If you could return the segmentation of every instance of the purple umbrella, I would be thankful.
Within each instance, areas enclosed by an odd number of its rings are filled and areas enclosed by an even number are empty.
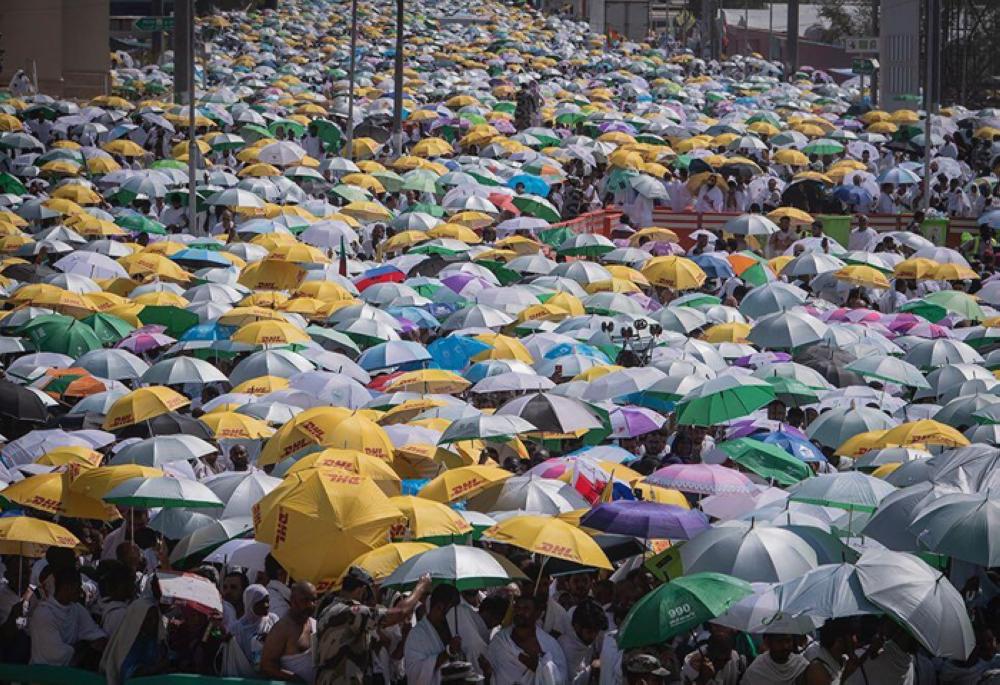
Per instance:
[[[476,275],[463,272],[459,272],[448,276],[440,282],[457,294],[461,294],[472,284],[473,289],[465,294],[472,295],[480,290],[493,287],[493,285],[484,279]]]
[[[162,333],[163,326],[147,326],[132,332],[128,336],[117,343],[113,347],[124,349],[138,355],[148,351],[168,346],[176,342],[175,339]]]
[[[657,470],[643,481],[648,484],[695,494],[708,495],[727,493],[749,493],[754,491],[753,483],[747,476],[733,469],[713,464],[675,464]]]
[[[792,360],[792,356],[785,352],[777,352],[768,351],[757,353],[741,357],[735,360],[734,365],[744,367],[756,367],[762,365],[771,363],[788,362]]]
[[[615,439],[632,438],[656,431],[665,423],[665,418],[651,409],[634,406],[624,406],[611,411],[610,416],[611,425],[613,430],[610,437]]]
[[[699,510],[688,510],[678,506],[652,502],[620,500],[618,501],[598,504],[581,518],[581,526],[609,533],[627,535],[648,540],[653,539],[688,540],[711,528],[707,516]]]

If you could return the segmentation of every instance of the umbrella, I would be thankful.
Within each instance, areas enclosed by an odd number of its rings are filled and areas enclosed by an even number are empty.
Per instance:
[[[761,477],[783,485],[792,485],[810,477],[812,473],[806,464],[779,447],[751,438],[740,438],[719,443],[718,449],[725,453],[729,459]]]
[[[581,565],[609,570],[613,568],[606,555],[594,539],[581,530],[560,519],[537,515],[520,515],[506,519],[483,533],[483,538],[516,547],[550,558],[559,559]]]
[[[525,576],[512,564],[502,557],[481,549],[467,546],[449,545],[419,553],[408,558],[386,577],[382,584],[386,587],[405,589],[414,587],[423,576],[429,574],[433,583],[453,585],[460,591],[502,586]]]
[[[134,442],[117,451],[109,463],[113,465],[131,463],[154,467],[175,461],[195,460],[217,451],[215,447],[202,439],[189,435],[162,435]]]
[[[373,579],[376,583],[383,584],[386,578],[403,564],[407,560],[422,553],[438,549],[435,545],[423,542],[395,542],[377,548],[360,556],[352,562],[352,566],[365,570]],[[461,549],[475,549],[462,547]]]
[[[196,481],[165,476],[148,478],[143,477],[131,478],[116,486],[102,496],[104,501],[121,506],[126,506],[142,508],[169,507],[205,508],[218,507],[223,504],[214,493],[204,485]]]
[[[750,377],[721,376],[707,381],[688,394],[678,403],[677,422],[683,425],[696,425],[709,426],[745,416],[773,401],[775,396],[772,386],[765,381]]]
[[[466,506],[471,510],[487,512],[494,511],[526,511],[549,515],[554,515],[580,509],[585,509],[590,505],[572,486],[557,480],[528,475],[516,476],[489,486],[480,493],[469,499]]]
[[[596,505],[582,517],[580,522],[582,526],[600,531],[640,537],[645,540],[658,539],[688,540],[709,529],[707,517],[698,510],[690,510],[675,506],[651,502],[621,501],[602,503]]]
[[[753,592],[751,585],[747,582],[721,573],[698,573],[687,575],[664,584],[643,597],[634,605],[622,623],[617,636],[619,648],[626,649],[667,642],[674,637],[696,629],[702,624],[726,612],[737,602]]]
[[[744,475],[735,470],[714,464],[672,464],[657,470],[642,482],[660,487],[703,495],[732,494],[748,494],[753,492],[752,482]]]
[[[885,550],[872,550],[864,552],[856,565],[857,574],[866,597],[874,604],[880,607],[902,625],[933,655],[960,660],[967,658],[975,644],[973,630],[961,595],[941,574],[913,555]]]
[[[601,428],[603,424],[586,405],[580,401],[551,394],[537,393],[512,400],[498,409],[495,416],[516,417],[532,425],[535,431],[561,434],[572,433],[577,431]]]
[[[821,565],[798,578],[783,583],[777,586],[781,610],[793,616],[807,615],[822,619],[831,619],[864,615],[879,615],[883,611],[865,596],[856,567],[849,563]]]
[[[917,540],[932,551],[979,565],[989,567],[1000,565],[1000,551],[997,544],[996,529],[1000,512],[1000,502],[988,493],[969,494],[956,493],[946,495],[930,502],[918,509],[916,517],[909,526],[911,532],[915,533]]]
[[[819,565],[819,556],[807,540],[787,528],[730,522],[722,526],[717,526],[684,544],[680,550],[684,573],[712,572],[727,573],[751,582],[781,582],[798,577]]]
[[[430,481],[419,490],[419,496],[439,502],[449,502],[466,499],[475,495],[495,483],[501,482],[511,477],[511,473],[495,466],[481,465],[473,465],[458,468],[448,469]]]
[[[171,564],[178,568],[190,567],[215,550],[231,540],[248,536],[253,530],[253,524],[250,517],[226,518],[219,520],[213,520],[206,525],[202,526],[180,539],[169,555]]]

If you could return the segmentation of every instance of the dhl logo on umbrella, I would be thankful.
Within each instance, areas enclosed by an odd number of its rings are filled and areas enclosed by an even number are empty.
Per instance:
[[[537,547],[535,551],[540,554],[576,561],[580,561],[581,557],[571,548],[567,546],[554,544],[543,541]]]
[[[451,488],[450,495],[451,500],[459,499],[460,496],[487,482],[485,478],[475,477],[471,479],[455,485]]]
[[[323,439],[326,433],[322,427],[313,421],[304,421],[299,424],[298,428],[319,440]]]
[[[280,508],[278,513],[275,536],[273,548],[276,550],[281,543],[287,540],[289,517],[288,512],[282,508]]]
[[[363,481],[363,477],[355,474],[336,472],[327,472],[324,475],[327,480],[332,483],[346,484],[355,486],[360,485]]]

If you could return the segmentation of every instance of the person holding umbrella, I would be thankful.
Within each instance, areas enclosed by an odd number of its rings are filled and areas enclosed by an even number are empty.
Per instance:
[[[513,612],[513,624],[497,633],[492,640],[488,652],[488,657],[493,670],[492,685],[530,685],[545,683],[566,683],[567,668],[564,655],[559,643],[537,625],[545,601],[535,596],[522,595],[515,602]]]
[[[450,661],[459,660],[463,657],[461,636],[453,633],[447,619],[448,615],[456,610],[461,600],[458,590],[452,585],[443,584],[436,587],[431,594],[427,613],[417,624],[407,637],[405,645],[404,662],[406,668],[407,682],[413,685],[438,685],[441,681],[441,668]]]

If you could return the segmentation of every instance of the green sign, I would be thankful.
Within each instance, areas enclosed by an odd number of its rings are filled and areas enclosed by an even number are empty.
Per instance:
[[[136,19],[133,24],[134,29],[145,32],[164,31],[172,31],[174,28],[174,16],[159,17],[149,16]]]
[[[877,60],[856,58],[852,62],[852,73],[862,75],[872,75],[878,67]]]

